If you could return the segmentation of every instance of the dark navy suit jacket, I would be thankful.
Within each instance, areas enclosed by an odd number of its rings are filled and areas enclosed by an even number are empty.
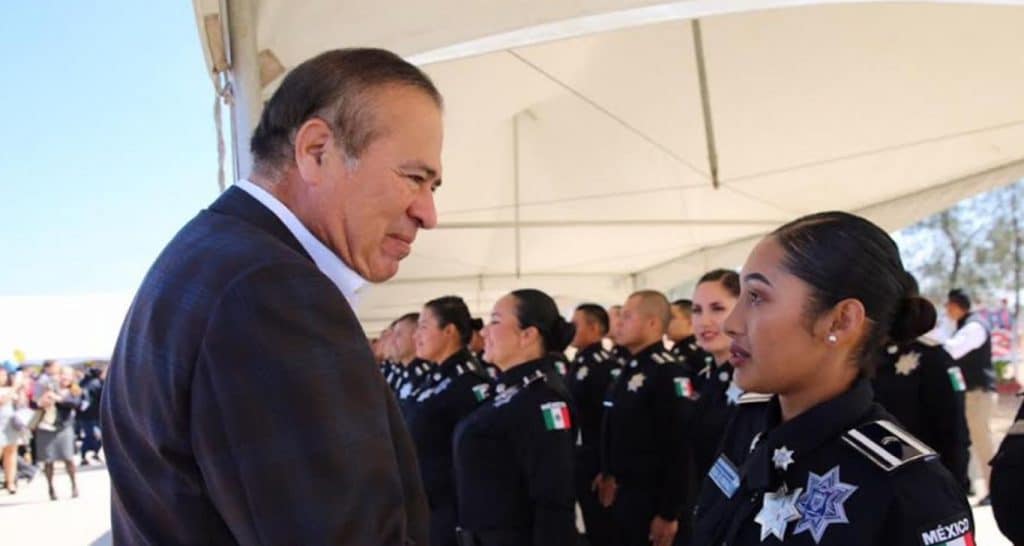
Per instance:
[[[242,190],[232,187],[178,233],[150,269],[126,317],[114,352],[102,404],[103,433],[112,484],[113,537],[116,544],[299,544],[390,545],[427,544],[428,513],[412,444],[394,398],[376,366],[369,347],[350,305],[273,213]]]

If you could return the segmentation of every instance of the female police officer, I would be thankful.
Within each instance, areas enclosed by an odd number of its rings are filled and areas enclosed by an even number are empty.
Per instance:
[[[572,336],[572,327],[562,319],[554,302],[548,295],[536,290],[518,290],[501,298],[494,306],[489,325],[484,330],[486,358],[502,370],[495,396],[463,420],[456,429],[454,444],[455,467],[460,527],[460,544],[480,546],[566,546],[574,543],[573,427],[568,394],[560,375],[554,370],[550,353],[564,350]]]
[[[488,396],[491,385],[486,375],[475,367],[467,345],[472,334],[471,319],[467,306],[460,297],[446,296],[429,301],[423,308],[415,335],[417,357],[437,364],[414,398],[414,405],[406,414],[408,425],[416,447],[422,477],[431,511],[430,546],[455,546],[456,506],[451,444],[456,424]]]
[[[920,297],[908,296],[908,281],[896,245],[883,230],[858,216],[834,211],[801,218],[784,226],[761,241],[750,254],[743,269],[741,299],[724,325],[733,340],[734,379],[743,390],[776,394],[768,401],[741,405],[724,438],[722,451],[707,476],[698,502],[694,545],[782,543],[797,545],[900,545],[973,544],[973,520],[964,493],[930,448],[893,423],[888,414],[873,402],[868,376],[887,338],[900,342],[923,334]]]

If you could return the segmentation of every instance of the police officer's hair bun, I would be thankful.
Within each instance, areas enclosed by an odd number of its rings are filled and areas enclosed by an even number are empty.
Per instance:
[[[513,291],[511,295],[517,300],[517,318],[522,329],[533,327],[537,329],[541,336],[546,353],[564,351],[573,338],[575,331],[574,326],[566,322],[559,312],[557,305],[551,297],[542,291],[534,289],[521,289]]]
[[[890,340],[899,344],[908,342],[917,338],[933,329],[937,320],[937,313],[933,304],[926,299],[917,295],[913,295],[904,298],[901,302],[889,332]]]
[[[554,352],[563,352],[571,342],[575,335],[575,325],[560,318],[554,322],[553,335],[549,344],[546,340],[547,350]]]
[[[468,345],[473,335],[472,318],[468,308],[463,299],[457,296],[444,296],[426,302],[425,307],[431,310],[437,319],[439,328],[444,328],[450,324],[454,325],[458,333],[462,345]]]

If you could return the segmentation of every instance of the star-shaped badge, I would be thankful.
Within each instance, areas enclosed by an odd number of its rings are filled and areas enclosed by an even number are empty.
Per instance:
[[[645,380],[645,376],[643,373],[639,373],[630,378],[629,382],[627,386],[628,390],[632,392],[638,391],[643,385]]]
[[[734,380],[730,384],[726,392],[727,400],[729,405],[737,405],[741,396],[744,394],[744,391],[738,387]]]
[[[755,518],[755,522],[761,525],[760,538],[762,542],[771,534],[781,541],[784,540],[786,529],[789,522],[799,520],[802,516],[796,505],[797,499],[803,490],[799,488],[790,493],[784,483],[776,492],[768,492],[764,495],[762,508]]]
[[[801,513],[801,518],[793,530],[794,535],[807,531],[811,534],[816,544],[820,542],[829,525],[849,523],[845,510],[844,504],[859,487],[841,482],[839,474],[839,467],[835,466],[823,475],[818,475],[813,472],[809,473],[806,491],[797,499],[797,508]]]
[[[920,364],[920,353],[916,352],[910,352],[900,356],[895,365],[897,375],[909,376]]]
[[[794,452],[785,446],[781,446],[780,448],[776,448],[773,453],[773,463],[776,469],[779,469],[784,471],[788,470],[788,466],[794,463],[793,454]]]

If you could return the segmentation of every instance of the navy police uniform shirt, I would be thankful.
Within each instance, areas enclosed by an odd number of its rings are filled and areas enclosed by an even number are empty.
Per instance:
[[[453,474],[452,441],[457,423],[491,395],[492,385],[488,378],[472,366],[470,353],[464,349],[448,358],[433,370],[416,395],[414,408],[406,414],[408,426],[415,444],[422,477],[431,511],[431,546],[455,545],[456,511],[455,487]]]
[[[618,359],[609,351],[605,350],[601,343],[595,343],[580,350],[574,358],[571,372],[567,380],[568,388],[578,412],[577,427],[579,431],[577,446],[582,451],[593,454],[593,459],[596,466],[600,446],[600,439],[605,397],[614,378],[621,370]]]
[[[892,417],[874,402],[870,382],[861,378],[844,394],[816,406],[783,424],[777,396],[760,403],[742,404],[725,438],[724,448],[704,482],[696,511],[694,546],[706,546],[772,544],[846,546],[882,545],[893,546],[973,545],[974,525],[969,504],[961,489],[930,448],[892,422]]]
[[[456,429],[453,447],[460,527],[474,535],[477,543],[483,546],[565,546],[574,544],[576,532],[574,506],[573,468],[573,414],[568,393],[549,356],[512,367],[504,372],[495,389],[496,394],[460,422]]]
[[[702,390],[704,384],[710,377],[712,372],[715,367],[714,357],[700,348],[696,341],[696,337],[692,335],[674,344],[671,351],[677,358],[688,370],[692,379],[695,390],[699,392]]]
[[[692,439],[694,466],[697,477],[703,477],[711,467],[716,456],[727,427],[733,416],[744,393],[733,380],[734,368],[727,362],[717,366],[713,362],[705,366],[699,374],[705,378],[698,392],[695,415],[692,427]],[[745,398],[751,399],[752,393]]]
[[[413,395],[417,393],[421,386],[427,379],[433,367],[431,363],[422,359],[416,358],[407,365],[400,365],[401,369],[394,377],[394,382],[393,387],[399,400],[404,401],[410,399]]]
[[[484,351],[479,352],[474,354],[473,353],[474,361],[479,369],[489,376],[492,381],[497,381],[501,373],[498,367],[484,359]]]
[[[621,517],[649,522],[657,515],[668,520],[678,520],[686,498],[688,469],[687,426],[693,414],[693,390],[691,380],[673,355],[658,341],[631,357],[610,389],[607,397],[602,438],[602,473],[615,477],[619,487],[616,504],[630,504],[630,514]],[[641,523],[635,521],[625,526],[642,527]]]
[[[992,462],[991,491],[992,509],[1000,530],[1015,544],[1024,544],[1024,520],[1021,516],[1021,508],[1024,504],[1024,405],[1022,405],[1016,417]]]
[[[882,362],[872,380],[876,401],[895,417],[898,423],[937,452],[942,462],[961,484],[968,485],[967,469],[969,457],[969,438],[965,413],[964,393],[966,389],[961,369],[940,344],[928,338],[921,338],[902,346],[892,345],[884,349]]]

